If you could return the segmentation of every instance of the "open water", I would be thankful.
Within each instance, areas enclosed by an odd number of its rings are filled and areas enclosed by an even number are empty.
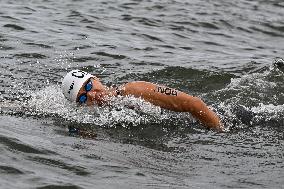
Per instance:
[[[72,189],[83,188],[194,188],[284,188],[284,84],[284,63],[282,59],[284,55],[284,0],[123,0],[119,1],[109,0],[24,0],[20,1],[2,0],[0,9],[0,188]],[[165,111],[139,100],[131,98],[114,100],[112,107],[79,107],[65,100],[60,90],[61,78],[71,69],[81,69],[97,75],[107,85],[117,85],[134,80],[143,80],[170,86],[200,97],[219,114],[226,127],[226,132],[219,133],[205,129],[188,114]],[[83,134],[69,136],[68,127],[80,128]],[[126,104],[132,104],[139,108],[134,110],[125,108]]]

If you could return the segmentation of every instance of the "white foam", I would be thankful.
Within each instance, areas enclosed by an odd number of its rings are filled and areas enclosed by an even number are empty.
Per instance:
[[[242,116],[251,115],[250,125],[261,123],[264,121],[276,121],[283,120],[284,109],[284,105],[280,104],[283,98],[283,93],[279,92],[283,90],[283,73],[276,68],[270,65],[269,69],[261,73],[257,73],[247,74],[237,78],[232,78],[230,83],[224,88],[220,90],[215,91],[213,95],[219,99],[218,106],[222,112],[222,119],[228,122],[227,125],[231,126],[235,126],[242,127]]]
[[[261,113],[269,114],[273,114],[282,113],[284,110],[284,105],[280,105],[266,104],[266,105],[262,103],[259,104],[259,106],[255,107],[253,107],[251,108],[252,112],[260,114]]]
[[[54,115],[71,121],[75,121],[81,123],[93,123],[97,125],[106,126],[111,126],[117,123],[126,124],[130,123],[133,125],[137,125],[143,123],[147,123],[148,121],[158,119],[161,115],[161,109],[149,103],[137,98],[131,97],[121,97],[113,98],[110,103],[110,106],[100,107],[95,106],[91,107],[84,106],[80,106],[65,99],[63,95],[59,86],[53,85],[55,86],[49,86],[35,93],[30,93],[31,97],[28,101],[26,105],[31,111],[30,113],[33,114]],[[128,108],[129,107],[134,107],[134,109]]]

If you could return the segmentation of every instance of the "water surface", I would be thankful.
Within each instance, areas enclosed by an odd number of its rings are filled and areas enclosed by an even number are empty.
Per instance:
[[[283,84],[284,20],[284,3],[280,0],[234,0],[230,1],[218,0],[194,0],[190,1],[168,0],[164,1],[152,0],[95,1],[85,0],[81,1],[45,0],[34,1],[26,0],[18,2],[3,0],[0,9],[0,115],[0,188],[36,188],[40,189],[55,188],[145,188],[283,188],[284,182],[283,144],[284,106]],[[130,98],[113,100],[111,107],[79,107],[63,98],[60,87],[63,76],[72,69],[81,69],[97,75],[107,85],[118,85],[129,81],[143,80],[170,86],[202,98],[222,119],[227,131],[222,133],[206,130],[187,113],[177,113],[166,111],[137,99]],[[84,130],[85,136],[69,136],[68,127],[76,127]],[[140,108],[134,110],[126,107],[130,104]]]

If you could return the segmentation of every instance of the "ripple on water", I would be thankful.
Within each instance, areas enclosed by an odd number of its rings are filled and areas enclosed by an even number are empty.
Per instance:
[[[53,47],[50,46],[45,44],[30,42],[26,42],[28,43],[24,43],[25,45],[37,47],[43,48],[47,48],[48,49]],[[44,57],[42,58],[46,58],[48,57]],[[31,58],[33,58],[32,56]]]
[[[113,54],[105,52],[95,52],[90,54],[95,54],[101,56],[110,57],[114,59],[121,60],[127,58],[125,55],[117,54]]]
[[[6,146],[8,150],[12,151],[16,151],[25,153],[38,154],[42,154],[46,155],[50,154],[54,154],[56,153],[48,150],[42,149],[37,149],[31,146],[25,144],[19,140],[14,138],[10,138],[3,136],[0,135],[0,143]]]
[[[25,28],[21,26],[14,24],[5,24],[3,27],[11,28],[18,31],[22,31],[26,29]]]
[[[62,161],[53,159],[47,158],[36,156],[30,157],[32,156],[28,157],[29,160],[35,163],[39,163],[45,165],[62,169],[80,176],[86,176],[90,174],[90,173],[85,170],[86,168],[75,165],[70,165]]]
[[[0,174],[12,174],[14,175],[23,174],[25,173],[20,170],[10,166],[4,166],[0,165]]]
[[[283,2],[279,0],[267,1],[222,1],[204,0],[182,1],[88,1],[60,1],[51,0],[47,1],[1,1],[0,20],[2,24],[0,36],[1,45],[0,82],[0,115],[13,115],[1,118],[1,126],[0,145],[3,149],[0,154],[0,189],[3,185],[8,188],[95,188],[109,188],[194,188],[281,188],[283,184],[283,66],[279,63],[278,68],[269,67],[273,58],[282,56],[283,48]],[[120,99],[109,108],[105,107],[90,109],[79,107],[63,98],[59,84],[68,70],[76,68],[94,72],[106,83],[114,82],[121,83],[136,80],[144,80],[169,85],[200,97],[228,123],[229,130],[222,134],[205,130],[186,114],[170,113],[140,101]],[[97,138],[91,140],[77,137],[69,137],[66,129],[69,125],[96,131]],[[143,106],[138,112],[123,106],[127,105]],[[49,120],[53,123],[47,126],[41,123]],[[33,119],[39,120],[34,124]]]
[[[14,54],[13,57],[18,58],[29,58],[42,59],[46,59],[47,57],[48,56],[38,53],[22,53],[18,54]]]
[[[35,189],[82,189],[82,187],[74,185],[56,185],[52,184],[51,185],[41,186],[43,187],[38,187]]]

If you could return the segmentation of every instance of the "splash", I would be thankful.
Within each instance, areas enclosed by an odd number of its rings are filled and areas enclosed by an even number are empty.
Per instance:
[[[114,126],[118,124],[125,126],[131,123],[131,125],[137,125],[155,121],[156,120],[161,117],[161,109],[149,103],[137,98],[131,97],[115,97],[110,101],[110,105],[101,107],[95,106],[90,107],[84,106],[79,106],[65,99],[63,95],[59,86],[53,85],[54,86],[49,86],[40,91],[30,94],[31,98],[26,102],[25,106],[29,109],[28,114],[34,115],[38,115],[58,117],[65,119],[69,121],[74,121],[78,123],[89,123],[101,126],[109,127]]]
[[[251,108],[251,111],[255,114],[254,121],[254,122],[258,122],[262,121],[263,122],[278,121],[281,126],[283,126],[284,120],[283,121],[284,113],[284,105],[280,105],[266,104],[260,103],[258,106],[254,107]]]
[[[19,94],[10,99],[0,94],[0,111],[5,113],[14,114],[21,114],[35,116],[40,116],[53,117],[66,120],[71,122],[92,124],[104,127],[113,127],[120,125],[124,127],[141,125],[146,124],[157,124],[163,126],[168,125],[182,127],[186,127],[196,121],[188,114],[165,111],[143,100],[132,97],[116,97],[111,100],[109,106],[98,107],[94,106],[90,107],[80,106],[65,99],[62,93],[59,85],[50,85],[35,92],[23,90],[17,91]],[[283,70],[281,70],[282,63],[277,62],[266,69],[255,73],[249,73],[239,77],[232,77],[230,83],[221,89],[204,93],[200,89],[197,95],[201,96],[204,101],[209,101],[212,109],[217,112],[229,130],[236,127],[239,128],[249,127],[267,122],[273,123],[280,125],[283,121],[284,88],[283,84],[284,78]],[[16,89],[11,88],[9,93],[15,93]],[[223,74],[219,76],[223,79]],[[26,87],[19,87],[23,89]]]
[[[279,124],[283,124],[284,106],[283,107],[284,99],[283,93],[284,89],[283,84],[284,79],[284,75],[280,68],[279,68],[278,64],[273,64],[266,70],[264,72],[248,74],[242,76],[238,78],[232,78],[230,83],[224,88],[220,90],[216,91],[212,94],[213,98],[218,99],[217,104],[219,113],[221,111],[222,119],[225,121],[229,128],[237,127],[238,128],[263,124],[267,124],[267,122],[274,122]],[[275,61],[279,63],[279,59]]]

